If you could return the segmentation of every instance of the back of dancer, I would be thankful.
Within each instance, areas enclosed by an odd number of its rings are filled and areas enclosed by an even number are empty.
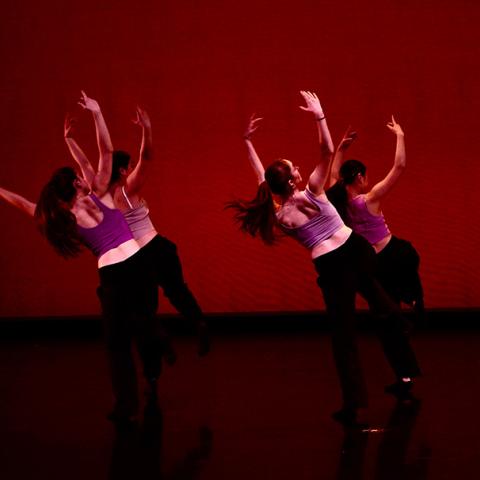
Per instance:
[[[417,319],[423,314],[423,290],[419,274],[420,257],[410,242],[392,235],[381,209],[381,203],[391,191],[402,175],[406,167],[406,158],[404,132],[392,115],[392,121],[387,124],[388,129],[396,135],[396,148],[394,164],[386,176],[372,187],[369,186],[366,167],[362,162],[352,159],[344,161],[345,152],[356,138],[356,133],[348,129],[338,147],[332,164],[331,175],[327,183],[327,195],[339,212],[346,223],[357,233],[365,237],[377,252],[377,277],[388,294],[399,304],[403,302],[413,307],[419,315]]]
[[[135,338],[143,364],[145,378],[154,384],[160,373],[162,353],[164,349],[163,339],[156,332],[155,314],[157,306],[157,294],[155,282],[147,261],[120,211],[115,208],[108,187],[111,174],[113,149],[106,125],[97,102],[82,92],[81,106],[92,112],[95,122],[100,159],[97,172],[93,171],[89,184],[70,167],[61,168],[55,171],[50,180],[44,187],[37,205],[16,194],[1,188],[0,196],[22,211],[35,218],[41,231],[59,254],[67,258],[77,256],[84,246],[90,249],[97,258],[100,281],[102,312],[115,404],[109,418],[118,423],[129,423],[135,420],[139,406],[136,373],[131,350],[132,338]]]
[[[113,151],[112,172],[109,184],[109,191],[114,200],[114,204],[123,214],[135,238],[154,271],[157,284],[161,287],[165,295],[173,306],[195,326],[199,337],[198,352],[201,356],[207,354],[210,348],[208,338],[207,327],[202,310],[184,279],[181,262],[175,243],[158,233],[150,218],[148,205],[141,195],[144,185],[148,177],[148,171],[154,158],[151,121],[146,111],[137,106],[135,123],[142,129],[142,138],[138,161],[132,166],[130,155],[126,152],[118,150]],[[71,122],[67,121],[65,127],[65,140],[74,159],[81,168],[85,178],[89,181],[94,170],[85,154],[73,138]],[[175,353],[169,348],[166,358],[169,363],[175,363]]]
[[[261,119],[252,117],[244,137],[250,162],[256,175],[259,186],[256,197],[250,201],[232,201],[227,205],[236,210],[235,217],[242,229],[254,236],[259,235],[268,244],[275,244],[277,228],[290,235],[308,249],[318,275],[317,282],[322,291],[325,303],[332,325],[332,341],[333,353],[342,391],[343,402],[342,409],[332,415],[334,419],[347,426],[358,426],[357,416],[358,410],[367,406],[367,393],[356,342],[355,298],[357,291],[367,300],[371,309],[384,320],[379,325],[379,334],[386,357],[396,375],[396,381],[386,392],[395,394],[399,400],[408,401],[411,397],[412,379],[421,373],[405,332],[403,317],[375,278],[375,252],[367,241],[344,224],[339,215],[327,199],[324,188],[333,151],[333,146],[323,110],[315,93],[301,92],[306,104],[302,109],[313,114],[316,121],[320,145],[320,161],[310,176],[306,189],[300,190],[298,186],[302,180],[298,167],[288,160],[276,160],[265,170],[251,142],[251,137]]]

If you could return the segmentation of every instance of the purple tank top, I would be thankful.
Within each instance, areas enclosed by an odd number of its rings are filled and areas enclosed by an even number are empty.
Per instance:
[[[375,244],[390,234],[390,233],[383,214],[375,215],[369,212],[366,203],[365,195],[360,195],[348,202],[346,214],[347,216],[346,223],[357,233],[365,237],[371,244]]]
[[[303,224],[293,228],[282,225],[282,229],[289,235],[293,237],[308,249],[312,248],[319,243],[331,237],[337,231],[345,225],[340,216],[333,205],[329,201],[321,200],[313,195],[307,188],[304,192],[308,200],[317,207],[319,213]]]
[[[115,248],[129,240],[134,238],[123,215],[118,209],[111,209],[101,202],[96,195],[92,194],[90,196],[103,214],[103,220],[96,226],[91,228],[87,228],[77,225],[79,235],[85,244],[94,254],[98,258],[110,250]]]

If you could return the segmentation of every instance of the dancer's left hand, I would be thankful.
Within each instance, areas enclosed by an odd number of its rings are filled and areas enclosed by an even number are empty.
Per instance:
[[[68,113],[65,117],[64,122],[64,138],[71,138],[74,128],[75,122],[76,124],[76,119],[69,114]]]
[[[344,135],[338,147],[340,151],[346,151],[356,139],[357,137],[357,132],[351,129],[350,125],[344,134]]]

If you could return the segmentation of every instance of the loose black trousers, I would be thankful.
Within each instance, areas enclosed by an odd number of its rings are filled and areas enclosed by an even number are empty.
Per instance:
[[[123,262],[99,268],[100,284],[98,292],[102,307],[104,331],[107,347],[113,391],[115,398],[115,414],[126,416],[136,415],[138,409],[138,392],[136,372],[132,354],[132,343],[134,339],[143,364],[144,375],[148,379],[157,378],[161,371],[161,361],[165,343],[164,333],[156,313],[158,302],[158,290],[152,269],[149,267],[148,260],[142,249],[134,255]]]
[[[359,356],[356,338],[355,297],[358,292],[365,298],[376,320],[377,329],[385,355],[397,378],[417,376],[421,373],[406,333],[406,325],[398,306],[385,292],[376,279],[376,254],[368,241],[353,232],[345,244],[333,251],[314,259],[314,265],[319,276],[317,282],[322,291],[328,314],[331,320],[333,354],[341,386],[344,406],[356,408],[367,406],[367,393]]]

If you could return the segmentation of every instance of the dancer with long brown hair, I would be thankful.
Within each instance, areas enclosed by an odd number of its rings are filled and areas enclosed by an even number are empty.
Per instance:
[[[300,91],[306,105],[299,107],[315,116],[320,146],[320,161],[310,175],[305,189],[299,189],[302,178],[298,167],[289,160],[284,159],[276,160],[265,169],[253,145],[251,137],[258,126],[259,118],[252,117],[244,137],[250,162],[256,174],[259,186],[256,197],[250,201],[237,200],[227,204],[234,210],[241,229],[254,236],[259,235],[266,244],[274,244],[278,230],[295,239],[308,249],[318,275],[317,282],[321,289],[332,326],[332,341],[334,358],[341,385],[343,401],[342,408],[333,414],[334,419],[347,426],[358,426],[357,411],[367,406],[367,393],[356,342],[355,313],[355,299],[357,291],[366,299],[370,307],[382,321],[378,325],[379,333],[385,354],[395,374],[397,389],[393,392],[401,401],[409,398],[412,381],[420,372],[416,359],[404,331],[404,320],[395,304],[382,289],[375,277],[375,252],[366,240],[347,227],[325,194],[324,188],[333,152],[333,145],[323,109],[315,93]]]
[[[165,345],[164,338],[157,332],[158,324],[155,318],[157,303],[157,287],[146,257],[141,250],[121,212],[114,208],[113,198],[108,190],[111,175],[113,146],[98,103],[83,92],[80,103],[83,108],[92,112],[95,123],[99,153],[98,170],[92,174],[90,185],[70,167],[64,167],[56,170],[49,181],[43,188],[37,205],[6,189],[0,191],[2,198],[29,215],[33,214],[41,232],[57,252],[64,258],[76,257],[85,246],[92,251],[97,258],[104,326],[115,404],[108,419],[121,424],[130,423],[136,420],[139,406],[135,365],[132,357],[131,344],[134,337],[143,363],[144,374],[149,386],[149,401],[156,403],[156,382],[161,370],[161,360]]]
[[[142,195],[142,191],[148,177],[148,172],[155,157],[153,148],[151,123],[149,115],[144,109],[137,106],[135,124],[141,128],[142,140],[137,163],[133,166],[128,152],[113,150],[112,172],[108,188],[115,205],[123,214],[136,240],[149,260],[151,266],[154,271],[157,284],[161,287],[165,295],[173,306],[196,327],[199,339],[198,354],[202,356],[208,353],[210,347],[207,332],[207,326],[201,308],[184,279],[182,267],[176,244],[158,233],[150,218],[148,205]],[[82,170],[85,179],[90,183],[93,176],[94,170],[89,160],[73,137],[73,125],[71,119],[67,117],[65,122],[64,135],[66,143],[73,157]],[[170,349],[166,357],[173,364],[175,357],[174,351]]]

